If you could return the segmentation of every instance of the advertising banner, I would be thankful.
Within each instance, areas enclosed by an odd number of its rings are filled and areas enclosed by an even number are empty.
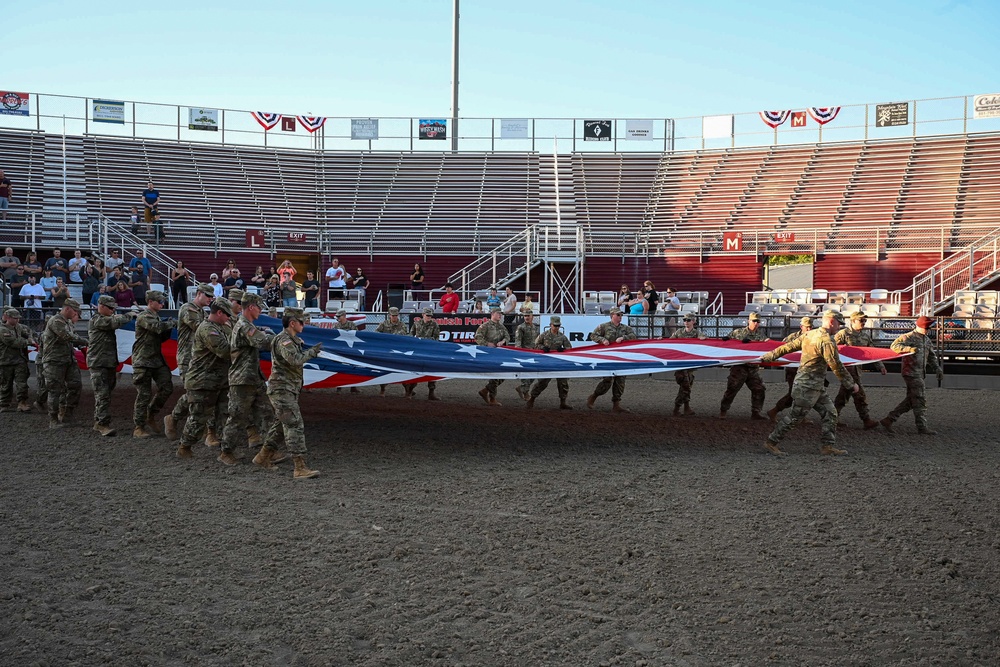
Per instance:
[[[379,140],[379,119],[351,119],[351,140]]]
[[[501,129],[500,139],[529,139],[529,134],[530,123],[529,119],[500,119]]]
[[[627,119],[625,132],[627,140],[653,140],[653,120],[641,119]]]
[[[92,100],[92,121],[97,122],[120,124],[124,124],[125,120],[125,102],[102,100]]]
[[[1000,117],[1000,93],[995,94],[975,95],[973,107],[973,119],[997,118]]]
[[[189,108],[189,121],[188,128],[191,130],[214,131],[218,131],[219,125],[219,111],[215,109]]]
[[[26,116],[30,115],[30,97],[28,93],[23,93],[4,91],[0,91],[0,114]]]
[[[447,139],[447,119],[419,119],[419,140],[443,140]]]
[[[724,115],[722,116],[709,116],[703,118],[703,124],[702,135],[704,139],[721,138],[729,138],[733,136],[734,120],[734,115]]]
[[[450,315],[436,314],[434,318],[441,330],[441,340],[447,342],[474,344],[476,331],[483,322],[490,318],[485,314],[456,314]],[[608,317],[603,315],[561,315],[563,333],[569,338],[573,348],[595,345],[589,338],[590,333],[601,323],[608,321]],[[548,330],[550,315],[536,316],[535,322],[540,326],[540,331]],[[420,318],[420,314],[402,315],[405,322],[408,316],[407,327],[412,326],[413,321]],[[523,319],[518,317],[515,324],[519,324]]]
[[[876,127],[883,127],[904,126],[909,123],[908,116],[909,102],[899,102],[876,105],[876,117],[875,121]]]
[[[612,120],[585,120],[583,126],[583,141],[611,141],[612,137]]]

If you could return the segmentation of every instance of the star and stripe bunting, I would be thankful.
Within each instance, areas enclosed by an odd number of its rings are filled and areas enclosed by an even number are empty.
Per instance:
[[[273,129],[281,120],[281,114],[268,112],[252,111],[251,115],[264,129],[266,131]]]
[[[792,112],[785,110],[787,111],[760,111],[759,114],[761,120],[771,128],[776,128],[786,122]]]
[[[834,107],[824,108],[812,107],[807,109],[808,113],[815,121],[821,125],[828,123],[836,118],[840,111],[841,107]]]
[[[323,127],[327,119],[325,117],[297,116],[297,117],[299,122],[308,132],[313,133]]]

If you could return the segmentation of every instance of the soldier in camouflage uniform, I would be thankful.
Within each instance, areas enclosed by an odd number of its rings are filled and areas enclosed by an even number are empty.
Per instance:
[[[516,327],[514,337],[514,346],[519,348],[528,349],[536,349],[535,342],[539,336],[539,326],[533,322],[533,309],[529,306],[520,308],[523,318],[523,322]],[[525,401],[529,400],[531,386],[533,381],[529,379],[521,379],[516,390],[519,396]]]
[[[194,333],[205,318],[204,309],[214,300],[214,288],[209,284],[203,283],[198,285],[193,300],[185,303],[180,307],[178,314],[178,332],[176,357],[178,369],[182,382],[191,357]],[[189,403],[185,394],[181,394],[171,413],[164,417],[164,431],[167,438],[172,441],[178,438],[177,426],[189,413]]]
[[[490,318],[480,325],[475,334],[476,344],[481,346],[500,347],[507,345],[510,341],[510,336],[507,328],[501,323],[502,315],[500,308],[495,307],[490,309]],[[496,399],[497,388],[505,381],[501,379],[492,379],[478,393],[488,405],[495,406],[503,405]]]
[[[193,455],[192,446],[198,443],[206,430],[210,421],[214,422],[221,417],[228,398],[228,376],[231,363],[230,340],[232,329],[229,324],[232,311],[230,301],[222,297],[213,299],[210,305],[210,313],[205,321],[200,323],[194,334],[188,368],[184,378],[185,391],[189,399],[189,415],[182,431],[177,455],[182,458],[189,458]]]
[[[21,314],[16,308],[7,308],[3,315],[3,324],[0,324],[0,412],[14,411],[13,400],[17,400],[17,412],[31,412],[27,380],[29,376],[28,357],[28,347],[36,344],[33,334],[27,326],[20,324]]]
[[[299,406],[299,397],[303,384],[303,367],[306,362],[318,356],[322,348],[321,343],[304,350],[304,344],[300,337],[305,325],[305,313],[299,308],[285,307],[282,321],[283,331],[274,338],[271,345],[272,371],[268,384],[267,393],[278,419],[271,427],[264,445],[254,459],[254,463],[265,468],[274,468],[273,459],[276,452],[276,444],[284,443],[293,460],[294,468],[293,479],[314,478],[320,471],[307,468],[304,458],[306,447],[304,433],[304,425]]]
[[[72,413],[78,404],[82,384],[79,366],[75,356],[74,347],[83,348],[87,346],[87,341],[75,333],[74,325],[79,321],[81,310],[80,304],[74,299],[67,299],[59,312],[48,321],[42,337],[42,359],[48,396],[49,429],[57,429],[70,425],[72,421]]]
[[[835,342],[839,345],[845,345],[859,347],[876,347],[871,334],[864,329],[867,317],[864,313],[858,311],[851,315],[849,325],[836,333]],[[851,365],[847,369],[859,390],[853,394],[853,401],[866,430],[878,427],[878,421],[871,419],[866,394],[860,378],[861,371],[859,365]],[[842,387],[833,401],[839,415],[851,394]],[[877,362],[874,366],[883,376],[887,373],[886,368],[882,362]]]
[[[228,299],[230,302],[232,313],[232,318],[238,317],[242,312],[242,301],[245,295],[244,290],[237,288],[231,288],[228,294]],[[232,319],[229,323],[232,324]]]
[[[344,309],[340,309],[335,314],[336,320],[334,324],[334,329],[343,330],[356,331],[358,328],[356,324],[347,318],[347,311]],[[360,390],[356,387],[350,387],[350,393],[360,393]],[[338,387],[336,392],[340,392],[340,388]]]
[[[759,373],[759,367],[755,364],[732,365],[727,382],[727,387],[721,403],[720,418],[725,418],[730,407],[737,394],[745,383],[751,389],[751,418],[757,420],[767,419],[761,413],[765,398],[765,387]],[[730,333],[729,338],[747,343],[754,341],[765,341],[769,339],[760,328],[760,316],[756,313],[750,313],[747,327],[736,329]]]
[[[767,411],[768,417],[772,423],[776,423],[778,413],[791,406],[793,402],[792,395],[792,389],[797,372],[797,368],[793,367],[786,367],[784,370],[785,378],[788,388],[787,393],[781,397],[773,408]],[[800,319],[800,329],[789,334],[782,340],[782,343],[787,343],[795,340],[813,329],[812,317],[805,316]]]
[[[113,297],[105,295],[98,298],[97,313],[89,320],[88,337],[87,362],[93,387],[95,404],[93,430],[106,437],[115,435],[116,431],[110,427],[111,421],[110,406],[112,393],[116,386],[119,361],[116,330],[128,323],[132,319],[130,314],[115,314],[117,303]]]
[[[695,413],[689,406],[691,391],[695,378],[695,371],[690,369],[675,372],[675,379],[679,387],[675,402],[673,413],[676,416],[680,415],[683,407],[683,415],[694,415]],[[686,315],[683,319],[683,328],[675,330],[669,338],[674,339],[691,339],[704,340],[708,337],[700,330],[695,327],[696,321],[693,315]]]
[[[608,345],[636,339],[637,335],[630,326],[622,324],[622,311],[616,307],[610,310],[610,321],[599,325],[590,335],[590,339],[600,345]],[[593,409],[597,398],[612,389],[612,397],[613,411],[621,413],[631,412],[620,405],[625,386],[625,377],[619,376],[610,376],[602,379],[593,392],[587,399],[588,408]]]
[[[42,335],[36,336],[36,355],[35,364],[37,391],[34,406],[39,408],[42,413],[47,413],[48,409],[47,406],[48,390],[45,382],[43,352],[43,346],[44,330],[52,316],[50,315],[45,317],[42,327]]]
[[[775,455],[785,455],[778,445],[784,436],[806,416],[810,410],[816,409],[821,418],[821,453],[827,455],[839,455],[848,453],[836,447],[837,414],[832,401],[826,392],[824,384],[827,368],[831,369],[848,391],[858,391],[857,387],[840,360],[838,349],[832,338],[843,323],[843,315],[836,311],[826,311],[823,315],[821,328],[813,330],[763,355],[761,361],[771,362],[786,354],[801,350],[800,363],[792,390],[793,404],[790,410],[781,418],[764,444],[765,449]]]
[[[221,441],[219,436],[225,424],[228,402],[228,379],[226,388],[220,397],[215,413],[209,414],[205,434],[205,444],[209,447],[221,447]],[[236,319],[242,312],[242,300],[245,294],[244,290],[237,288],[231,288],[226,298],[230,301],[231,315],[228,325],[230,333]]]
[[[534,349],[538,349],[545,353],[554,352],[562,352],[571,348],[570,340],[561,331],[561,316],[554,315],[550,317],[549,328],[538,336],[534,342]],[[525,407],[531,409],[539,395],[545,390],[552,380],[548,378],[537,380],[532,388]],[[573,409],[567,402],[569,385],[565,377],[556,379],[558,395],[560,400],[560,409]]]
[[[161,432],[155,416],[163,408],[174,390],[171,371],[162,353],[162,344],[170,338],[172,330],[178,324],[176,319],[160,320],[159,313],[168,299],[160,290],[149,290],[146,295],[147,306],[138,316],[135,323],[135,340],[132,348],[133,384],[137,390],[133,413],[134,430],[133,438],[148,438]],[[154,398],[152,386],[155,382],[156,393]]]
[[[413,322],[411,333],[415,337],[429,340],[440,341],[440,327],[433,318],[434,312],[432,308],[423,308],[421,319]],[[436,381],[431,381],[427,383],[429,392],[428,399],[434,401],[440,400],[436,395]],[[409,384],[404,384],[407,398],[413,398],[416,384],[411,383]]]
[[[218,461],[231,466],[237,462],[233,452],[237,446],[248,444],[253,449],[261,444],[261,437],[254,423],[255,415],[261,417],[269,430],[275,416],[265,393],[265,379],[260,367],[260,350],[269,351],[275,334],[268,333],[254,325],[265,305],[264,299],[258,294],[244,294],[242,305],[242,313],[234,325],[230,340],[230,356],[228,412]]]
[[[889,433],[894,433],[892,425],[900,416],[909,410],[913,411],[918,433],[935,436],[936,432],[929,428],[926,415],[925,378],[928,372],[938,374],[938,379],[942,377],[939,363],[933,349],[933,341],[927,334],[936,321],[932,317],[922,316],[917,319],[915,330],[897,337],[890,346],[895,353],[913,353],[901,358],[901,374],[906,385],[906,398],[880,422]]]
[[[388,309],[388,318],[380,323],[376,329],[376,332],[397,335],[409,335],[406,326],[399,318],[399,309],[393,306]],[[382,384],[379,388],[379,396],[384,398],[386,391],[386,385]],[[407,398],[411,397],[411,389],[408,387],[404,387],[404,391]]]

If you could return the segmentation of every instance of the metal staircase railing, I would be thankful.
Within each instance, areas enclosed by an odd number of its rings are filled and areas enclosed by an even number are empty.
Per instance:
[[[960,250],[914,277],[912,285],[909,290],[912,314],[935,314],[953,305],[955,290],[975,289],[1000,275],[1000,227],[965,248]]]
[[[468,298],[477,291],[488,289],[495,286],[499,287],[520,275],[528,268],[534,239],[534,228],[528,228],[517,234],[485,255],[481,256],[449,277],[448,282],[459,286],[464,298]]]

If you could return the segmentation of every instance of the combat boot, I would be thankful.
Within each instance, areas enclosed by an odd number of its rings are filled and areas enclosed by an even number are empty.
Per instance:
[[[213,429],[209,428],[206,432],[205,441],[205,445],[208,447],[219,447],[221,444],[221,442]]]
[[[404,385],[404,398],[408,399],[412,399],[414,397],[415,389],[415,385]]]
[[[767,420],[767,418],[762,415],[759,410],[753,410],[751,414],[751,420]]]
[[[105,425],[98,423],[94,423],[93,430],[102,436],[107,437],[116,435],[116,430],[107,425]]]
[[[351,387],[350,389],[350,393],[355,394],[356,394],[360,393],[359,389],[355,387]]]
[[[491,396],[489,399],[488,404],[491,406],[498,407],[502,407],[502,403],[496,399],[497,398]]]
[[[67,425],[59,421],[58,418],[54,418],[50,417],[49,424],[49,430],[60,429],[65,428]]]
[[[19,402],[17,406],[17,411],[24,413],[30,413],[32,409],[31,404],[26,400]]]
[[[681,414],[682,406],[679,404],[675,404],[675,406],[673,410],[673,415],[676,416],[681,416],[682,412]]]
[[[896,432],[893,429],[893,421],[889,416],[879,421],[881,424],[888,433],[893,434]]]
[[[178,439],[177,426],[176,422],[172,416],[172,414],[167,414],[163,420],[163,430],[167,439],[173,441]]]
[[[629,413],[632,411],[627,408],[621,406],[620,401],[613,401],[612,412],[619,413]]]
[[[532,409],[534,406],[534,401],[535,401],[534,397],[529,396],[525,404],[526,409]]]
[[[587,406],[590,410],[594,408],[597,397],[594,393],[588,396],[586,402]]]
[[[276,450],[272,450],[271,463],[276,464],[286,461],[289,457],[286,451],[281,451],[274,449]]]
[[[46,402],[43,402],[39,400],[35,400],[37,401],[33,405],[38,408],[43,413],[47,411],[47,406]]]
[[[786,452],[782,451],[778,446],[778,444],[773,442],[769,440],[765,440],[764,447],[768,452],[777,456],[785,456]]]
[[[150,414],[147,419],[145,426],[145,429],[152,435],[161,435],[163,431],[162,427],[158,424],[155,415]]]
[[[565,398],[561,398],[560,401],[560,409],[567,410],[572,410],[573,408],[568,403],[567,399]]]
[[[874,420],[869,417],[864,419],[864,430],[870,430],[875,428],[879,425],[878,421]]]
[[[490,404],[490,400],[488,392],[488,389],[484,387],[478,393],[483,400],[488,404]]]
[[[386,386],[384,385],[380,385],[379,394],[380,397],[385,397],[386,391]]]
[[[767,415],[769,420],[773,423],[777,423],[777,418],[778,412],[776,407],[767,411]]]
[[[293,456],[294,468],[293,479],[301,479],[314,477],[318,475],[320,471],[309,469],[306,465],[303,456]]]
[[[437,401],[442,400],[435,395],[436,388],[431,388],[430,387],[428,395],[428,400],[433,401]],[[413,392],[411,389],[409,398],[412,398]]]
[[[727,410],[720,410],[719,417],[719,419],[726,419],[727,417]]]
[[[234,457],[232,453],[228,451],[222,451],[217,458],[218,461],[224,464],[229,466],[233,466],[238,464],[238,460]]]
[[[176,453],[177,457],[182,458],[192,458],[193,454],[191,446],[189,445],[180,444],[177,449]]]
[[[847,450],[839,449],[831,445],[823,445],[821,448],[821,455],[845,455],[848,453]]]
[[[253,459],[253,463],[262,468],[266,469],[275,470],[276,468],[271,461],[274,450],[266,447],[261,447],[261,449]]]
[[[937,435],[937,431],[931,429],[926,427],[918,428],[918,433],[922,435]]]
[[[694,415],[697,413],[690,408],[689,403],[685,402],[684,405],[684,410],[683,414],[686,416]]]
[[[60,407],[58,411],[58,419],[61,423],[65,421],[66,412],[66,408],[64,407]]]
[[[13,412],[15,411],[15,407],[11,404],[7,404],[0,406],[0,413],[4,413]]]
[[[528,397],[520,385],[519,385],[515,387],[515,390],[519,397],[523,400],[528,400]]]
[[[257,426],[251,426],[247,428],[248,444],[248,448],[255,449],[262,445],[263,441]]]
[[[133,432],[133,438],[145,439],[153,437],[153,434],[148,431],[142,426],[136,426]]]

